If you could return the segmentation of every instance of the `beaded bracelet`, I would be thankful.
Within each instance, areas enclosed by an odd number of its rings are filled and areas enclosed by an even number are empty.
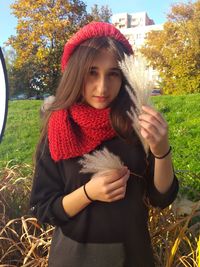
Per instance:
[[[86,188],[85,189],[86,184],[85,183],[83,187],[84,191],[84,192],[86,196],[88,199],[89,200],[92,202],[95,200],[91,199],[87,193]]]
[[[169,155],[170,151],[171,153],[172,147],[170,146],[168,151],[167,152],[167,153],[160,157],[153,155],[156,159],[162,159]]]

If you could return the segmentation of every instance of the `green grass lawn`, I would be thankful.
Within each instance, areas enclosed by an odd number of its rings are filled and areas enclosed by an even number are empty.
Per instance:
[[[188,170],[196,173],[200,173],[200,94],[193,94],[195,95],[179,96],[160,96],[152,97],[152,101],[165,117],[169,125],[170,141],[173,148],[173,156],[175,168],[181,170]],[[12,159],[13,164],[24,163],[31,163],[34,151],[39,135],[40,121],[39,112],[41,101],[37,100],[23,100],[19,101],[10,101],[6,128],[3,140],[0,146],[0,167]]]
[[[187,196],[189,198],[195,200],[199,200],[200,196],[200,94],[192,94],[194,95],[178,96],[165,96],[153,97],[152,100],[159,111],[163,114],[165,118],[168,122],[169,128],[169,134],[170,142],[172,146],[173,150],[173,161],[175,170],[180,170],[177,174],[180,182],[180,193]]]
[[[157,108],[164,116],[168,122],[169,126],[170,143],[171,143],[173,150],[174,169],[183,171],[183,173],[192,172],[199,177],[200,175],[200,94],[193,94],[195,95],[179,96],[160,96],[152,97],[152,101]],[[6,128],[2,142],[0,145],[0,169],[10,161],[9,166],[26,163],[28,164],[32,164],[32,160],[39,135],[40,125],[39,110],[42,102],[39,100],[22,100],[18,101],[10,101]],[[194,188],[200,191],[200,180],[189,176],[185,182],[186,187],[185,192],[187,193],[188,187],[191,193]]]
[[[200,174],[200,94],[193,94],[195,95],[179,96],[165,96],[153,97],[152,99],[155,104],[157,108],[164,116],[168,122],[169,126],[169,132],[170,142],[173,148],[173,157],[175,169],[182,170],[188,170],[192,172]]]
[[[0,166],[5,165],[8,161],[12,161],[11,165],[25,163],[32,164],[32,158],[39,135],[40,125],[39,110],[42,102],[38,100],[20,100],[18,101],[9,101],[8,115],[6,127],[3,139],[0,145]]]

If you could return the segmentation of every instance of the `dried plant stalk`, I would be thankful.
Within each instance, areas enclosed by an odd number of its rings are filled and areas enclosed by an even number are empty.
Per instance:
[[[133,104],[131,108],[127,113],[132,122],[132,126],[136,133],[140,139],[146,153],[147,155],[149,148],[149,147],[147,143],[140,133],[140,128],[138,116],[142,113],[142,106],[145,105],[150,105],[150,96],[152,84],[150,82],[149,76],[149,72],[147,71],[146,66],[144,59],[140,58],[136,58],[133,56],[129,56],[125,55],[125,59],[121,62],[119,64],[122,71],[127,80],[128,84],[127,86],[126,84],[126,89],[128,93]]]
[[[17,165],[11,167],[8,165],[0,170],[0,189],[1,187],[0,197],[4,192],[7,197],[7,202],[11,203],[9,206],[5,205],[0,201],[0,267],[6,266],[13,267],[19,266],[24,267],[48,267],[48,258],[51,242],[52,235],[54,227],[50,226],[44,228],[37,222],[36,218],[32,218],[25,215],[27,210],[23,208],[23,217],[12,219],[7,216],[8,211],[16,199],[13,200],[13,193],[20,188],[18,195],[22,195],[22,186],[13,182],[17,179],[23,177],[22,166]],[[200,248],[199,221],[200,213],[199,206],[195,204],[188,214],[184,210],[184,214],[177,213],[177,205],[175,205],[175,211],[172,205],[164,209],[150,208],[149,215],[149,227],[155,259],[155,267],[170,267],[187,266],[200,267]],[[199,174],[177,171],[176,174],[180,179],[193,177],[199,179]],[[197,203],[199,204],[199,192],[196,190]],[[25,187],[30,192],[29,182]],[[26,170],[30,169],[30,173],[33,171],[30,165]],[[176,247],[178,237],[181,241]],[[22,183],[26,183],[30,180],[28,175],[28,179]],[[186,204],[181,202],[181,206]]]

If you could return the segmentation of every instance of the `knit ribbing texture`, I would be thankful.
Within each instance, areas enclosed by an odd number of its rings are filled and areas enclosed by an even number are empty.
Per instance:
[[[94,149],[104,141],[113,138],[116,134],[111,125],[110,118],[110,108],[100,109],[96,109],[87,105],[83,104],[75,104],[68,110],[63,109],[61,110],[53,111],[50,117],[48,125],[48,133],[49,147],[51,156],[54,161],[58,161],[63,159],[67,159],[83,155],[83,154],[91,152]]]
[[[74,35],[68,41],[65,45],[64,50],[62,57],[61,64],[62,71],[64,71],[65,67],[66,66],[69,59],[73,52],[74,52],[75,48],[88,39],[94,38],[97,37],[101,37],[105,36],[110,37],[118,41],[124,45],[131,55],[133,52],[132,48],[130,44],[123,34],[111,24],[110,23],[102,22],[91,22],[82,28]]]

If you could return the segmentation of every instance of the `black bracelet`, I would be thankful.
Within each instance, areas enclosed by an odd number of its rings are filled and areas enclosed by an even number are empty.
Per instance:
[[[88,199],[89,200],[92,202],[95,200],[91,199],[87,193],[86,188],[85,189],[86,184],[85,183],[83,187],[84,191],[84,192],[86,196]]]
[[[162,159],[169,155],[170,151],[171,153],[172,147],[170,145],[169,151],[168,149],[167,153],[160,157],[156,156],[153,154],[153,156],[157,159]]]

